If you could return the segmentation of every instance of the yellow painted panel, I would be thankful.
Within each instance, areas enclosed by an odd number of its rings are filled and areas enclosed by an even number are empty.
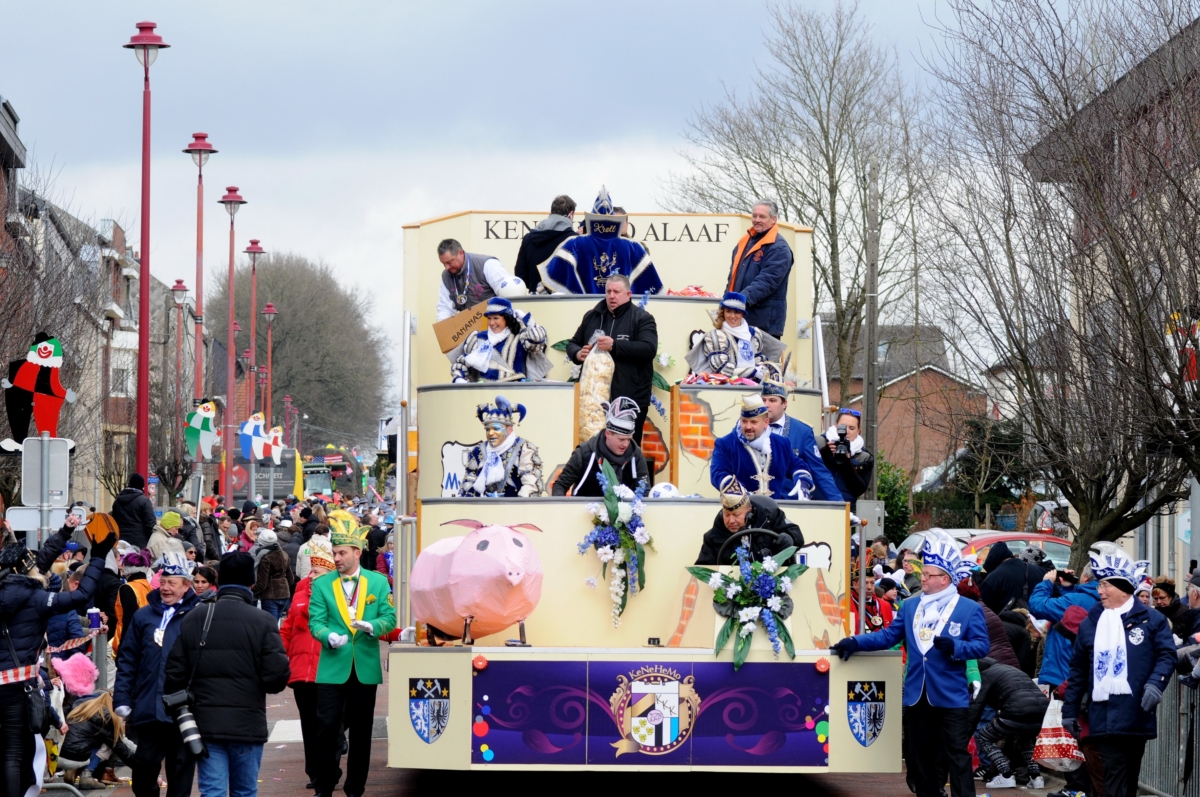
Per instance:
[[[391,645],[388,656],[388,678],[389,690],[388,767],[443,769],[448,770],[468,769],[470,765],[472,707],[471,654],[468,648],[415,648],[411,646]],[[427,744],[415,731],[409,715],[409,682],[410,678],[427,679],[445,679],[449,684],[451,706],[447,723],[440,738]]]

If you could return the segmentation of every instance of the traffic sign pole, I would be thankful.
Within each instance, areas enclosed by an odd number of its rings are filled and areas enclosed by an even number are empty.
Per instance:
[[[39,500],[40,520],[38,532],[38,549],[50,535],[50,437],[48,432],[44,431],[40,435],[39,445],[41,460],[41,479]]]

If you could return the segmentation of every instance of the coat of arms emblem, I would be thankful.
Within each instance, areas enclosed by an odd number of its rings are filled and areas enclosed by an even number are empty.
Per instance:
[[[409,678],[409,708],[410,720],[417,735],[429,745],[438,740],[447,726],[450,710],[450,686],[449,679]]]
[[[625,753],[638,752],[650,755],[661,755],[671,752],[685,743],[689,736],[701,701],[694,688],[694,676],[681,678],[679,672],[653,664],[630,673],[630,678],[617,676],[618,687],[611,697],[610,702],[622,739],[614,744],[617,757]]]
[[[852,735],[864,747],[870,746],[878,737],[884,725],[885,717],[885,681],[870,681],[856,682],[850,681],[847,690],[848,695],[847,712],[848,722]]]

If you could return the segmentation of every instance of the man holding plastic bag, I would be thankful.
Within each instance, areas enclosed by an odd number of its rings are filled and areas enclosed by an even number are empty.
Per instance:
[[[1169,620],[1134,599],[1135,588],[1149,563],[1145,561],[1134,562],[1114,543],[1100,542],[1089,552],[1092,570],[1099,582],[1100,605],[1093,606],[1079,627],[1062,712],[1064,727],[1077,739],[1084,730],[1103,760],[1105,797],[1135,797],[1141,762],[1147,740],[1157,736],[1156,710],[1175,665],[1175,652]]]

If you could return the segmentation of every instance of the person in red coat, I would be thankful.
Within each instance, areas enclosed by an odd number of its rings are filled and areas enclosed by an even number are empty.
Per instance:
[[[289,681],[300,716],[305,762],[305,771],[309,778],[308,788],[313,788],[318,768],[319,753],[316,749],[318,726],[317,713],[316,676],[322,645],[312,635],[309,629],[309,614],[312,580],[335,569],[333,554],[327,537],[314,536],[309,545],[311,552],[311,571],[297,583],[290,608],[280,631],[290,663],[291,671]]]

